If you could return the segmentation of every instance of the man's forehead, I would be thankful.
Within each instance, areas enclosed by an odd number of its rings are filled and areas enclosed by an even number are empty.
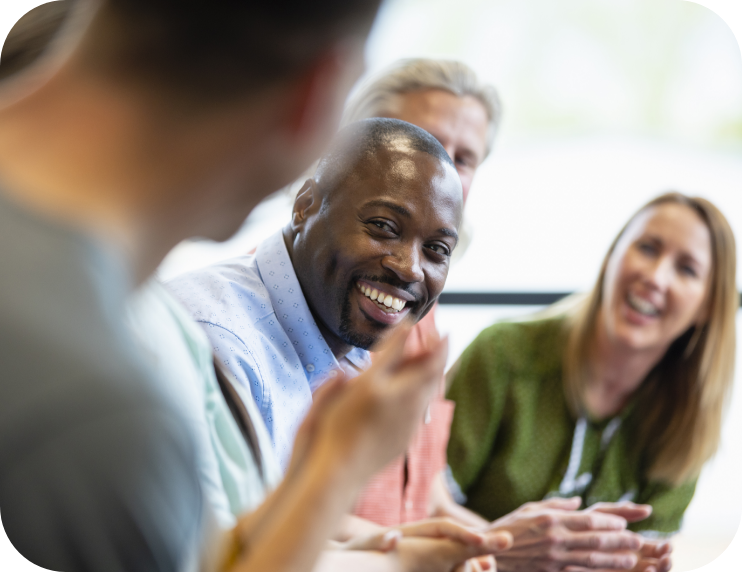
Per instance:
[[[374,161],[369,162],[354,171],[336,197],[343,201],[347,201],[350,207],[381,206],[379,199],[386,199],[386,206],[399,205],[409,212],[416,210],[418,206],[453,207],[463,206],[463,197],[460,180],[454,168],[431,155],[417,150],[393,150]]]
[[[407,142],[400,141],[397,145],[381,147],[374,152],[366,154],[357,161],[352,171],[361,180],[393,181],[398,183],[407,180],[411,182],[429,182],[439,178],[445,178],[447,174],[446,164],[438,158],[426,152],[416,149]]]

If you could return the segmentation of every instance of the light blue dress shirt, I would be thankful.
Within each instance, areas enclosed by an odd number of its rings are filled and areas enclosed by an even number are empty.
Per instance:
[[[312,394],[335,371],[342,369],[320,332],[304,297],[283,239],[282,232],[278,232],[260,244],[255,254],[236,258],[178,277],[166,285],[175,297],[181,300],[194,319],[202,325],[213,347],[214,353],[239,383],[249,389],[270,433],[281,466],[285,469],[289,461],[296,433],[312,402]],[[359,371],[371,365],[369,352],[355,347],[345,358]]]

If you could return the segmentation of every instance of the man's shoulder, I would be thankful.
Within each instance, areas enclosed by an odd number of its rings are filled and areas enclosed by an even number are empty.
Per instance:
[[[167,282],[165,286],[174,297],[179,300],[195,320],[220,326],[233,330],[248,327],[273,312],[270,298],[253,255],[248,255],[235,258],[194,271],[186,273]]]

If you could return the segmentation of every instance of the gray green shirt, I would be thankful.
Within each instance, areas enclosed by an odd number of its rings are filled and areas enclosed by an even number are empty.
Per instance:
[[[142,345],[143,353],[148,356],[158,374],[159,388],[183,412],[196,447],[196,458],[202,489],[220,524],[224,527],[234,526],[237,516],[255,509],[281,478],[281,472],[270,437],[255,403],[248,390],[237,383],[232,383],[254,425],[258,440],[263,470],[262,475],[250,450],[224,398],[215,376],[211,347],[203,330],[195,323],[177,300],[157,281],[151,280],[136,293],[129,305],[128,320]]]
[[[196,565],[205,507],[196,473],[194,449],[179,411],[155,392],[156,378],[136,350],[122,319],[129,280],[120,259],[103,245],[12,204],[0,194],[0,508],[2,524],[12,544],[25,558],[44,568],[68,572],[93,571],[120,572],[131,571],[178,572]]]
[[[482,332],[461,356],[448,395],[456,404],[448,450],[448,460],[455,479],[467,497],[467,506],[492,521],[528,502],[551,496],[582,496],[585,507],[601,501],[629,500],[653,505],[652,517],[631,525],[632,530],[661,534],[676,532],[695,489],[695,481],[676,487],[646,477],[647,459],[633,447],[632,432],[635,426],[630,405],[616,418],[600,421],[574,417],[568,407],[563,389],[562,360],[566,339],[562,319],[496,323]]]

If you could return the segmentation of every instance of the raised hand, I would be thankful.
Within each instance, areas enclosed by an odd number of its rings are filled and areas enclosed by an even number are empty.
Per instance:
[[[447,339],[429,338],[414,351],[403,348],[410,328],[401,328],[394,332],[377,356],[371,368],[351,381],[341,379],[333,383],[319,395],[301,432],[297,453],[299,460],[311,449],[322,448],[322,454],[343,464],[348,471],[352,471],[360,484],[404,451],[422,419],[426,408],[439,386],[447,356]]]

